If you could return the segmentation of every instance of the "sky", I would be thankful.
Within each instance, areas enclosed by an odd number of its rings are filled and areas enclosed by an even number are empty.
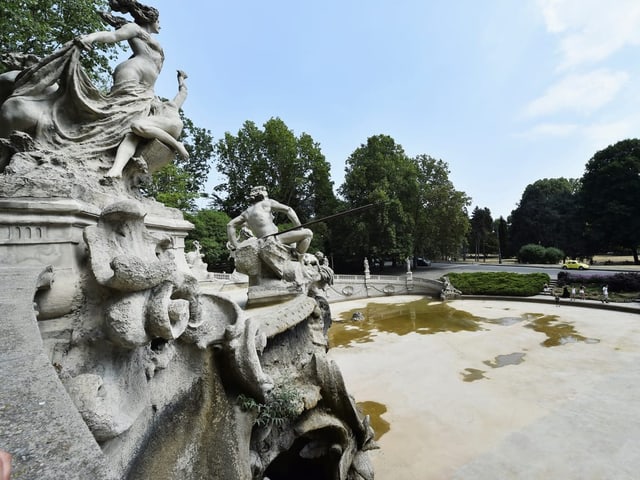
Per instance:
[[[188,72],[189,95],[182,109],[196,125],[210,130],[216,142],[227,132],[236,134],[248,119],[261,127],[269,118],[278,117],[298,136],[306,132],[317,142],[330,165],[335,190],[344,182],[346,158],[373,135],[390,135],[410,157],[425,154],[448,163],[452,184],[472,198],[471,207],[489,208],[494,218],[507,217],[519,202],[526,186],[542,178],[580,178],[590,157],[619,140],[640,136],[640,3],[636,0],[354,0],[292,1],[147,0],[160,11],[161,30],[157,38],[165,50],[165,65],[156,86],[156,95],[173,98],[177,87],[175,73],[178,68]],[[221,181],[213,167],[206,191]]]

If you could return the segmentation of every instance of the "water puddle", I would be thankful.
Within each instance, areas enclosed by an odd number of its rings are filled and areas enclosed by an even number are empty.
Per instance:
[[[412,302],[400,304],[383,304],[372,302],[364,306],[341,313],[340,321],[334,322],[329,331],[330,347],[347,347],[356,343],[372,342],[377,333],[392,333],[400,336],[415,332],[421,334],[433,334],[443,332],[474,331],[483,330],[480,324],[484,319],[463,311],[452,308],[448,304],[440,302],[431,302],[425,299],[420,299]],[[364,320],[356,322],[350,321],[356,312],[362,312]]]
[[[578,333],[572,325],[559,321],[557,315],[549,315],[536,318],[525,326],[532,329],[537,332],[546,334],[547,338],[541,345],[547,347],[551,347],[574,343],[583,342],[589,344],[599,343],[600,339],[588,338],[583,336]]]
[[[484,376],[485,371],[477,369],[471,368],[466,368],[465,371],[467,373],[462,372],[462,377],[463,381],[468,382],[472,382],[478,380],[484,379],[488,378]]]
[[[485,319],[484,321],[488,323],[495,324],[503,326],[510,326],[524,321],[528,319],[528,317],[524,315],[519,317],[505,317],[497,319]]]
[[[386,406],[380,403],[372,401],[365,401],[363,402],[358,402],[357,405],[362,411],[364,415],[369,415],[371,424],[374,430],[374,440],[379,440],[382,436],[390,430],[390,423],[383,419],[382,415],[387,412]]]
[[[524,361],[525,353],[519,352],[515,352],[510,354],[496,356],[493,361],[485,360],[487,361],[482,362],[492,368],[499,368],[510,365],[518,365]]]
[[[496,356],[493,361],[487,360],[482,363],[492,368],[499,368],[510,365],[517,365],[523,362],[526,354],[521,352],[514,352],[514,353]],[[487,372],[483,370],[472,368],[466,368],[464,372],[461,372],[463,382],[471,382],[483,379],[488,379],[483,375]]]

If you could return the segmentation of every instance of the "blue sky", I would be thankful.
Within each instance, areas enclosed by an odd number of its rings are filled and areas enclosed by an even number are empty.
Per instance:
[[[175,70],[180,68],[188,73],[189,95],[183,109],[197,125],[209,129],[217,141],[228,131],[235,134],[247,119],[261,126],[271,117],[280,117],[296,135],[306,132],[313,137],[332,166],[331,174],[335,189],[343,183],[346,158],[372,135],[389,134],[411,157],[422,153],[447,162],[454,186],[470,195],[473,206],[488,207],[495,218],[511,214],[527,185],[541,178],[581,177],[586,163],[596,152],[622,139],[640,136],[640,2],[632,0],[454,0],[446,2],[423,0],[324,0],[320,2],[243,0],[238,2],[149,0],[160,12],[162,29],[158,37],[166,56],[163,72],[156,86],[156,94],[172,98],[176,90]],[[208,190],[219,180],[212,170]]]

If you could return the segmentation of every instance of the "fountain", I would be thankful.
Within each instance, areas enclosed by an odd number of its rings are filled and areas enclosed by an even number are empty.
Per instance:
[[[11,88],[0,104],[0,302],[4,314],[0,325],[0,447],[12,454],[12,478],[169,478],[184,479],[215,478],[254,479],[270,478],[373,479],[367,449],[376,448],[371,427],[347,391],[338,368],[327,356],[327,331],[332,317],[324,293],[333,273],[319,257],[300,249],[312,232],[303,229],[287,237],[251,238],[234,242],[238,271],[250,276],[247,305],[219,293],[203,293],[198,282],[202,277],[201,258],[185,258],[184,239],[192,227],[180,213],[139,193],[150,174],[186,151],[177,140],[182,126],[176,113],[186,98],[186,73],[178,71],[178,92],[172,101],[161,102],[152,89],[162,66],[162,49],[152,34],[157,33],[158,11],[135,2],[111,2],[112,8],[132,14],[134,23],[111,14],[104,15],[117,30],[92,33],[63,46],[60,50],[11,75]],[[134,54],[114,70],[114,86],[107,95],[95,88],[79,64],[84,49],[95,43],[127,40]],[[245,221],[252,227],[251,215],[229,225],[231,230]],[[281,208],[273,199],[270,207]]]

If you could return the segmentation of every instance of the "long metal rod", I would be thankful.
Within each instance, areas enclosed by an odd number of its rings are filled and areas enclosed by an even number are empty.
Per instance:
[[[336,218],[342,216],[371,208],[375,206],[380,205],[380,203],[373,203],[358,207],[325,217],[307,222],[303,224],[272,234],[266,235],[264,238],[271,236],[276,236],[315,224]]]

